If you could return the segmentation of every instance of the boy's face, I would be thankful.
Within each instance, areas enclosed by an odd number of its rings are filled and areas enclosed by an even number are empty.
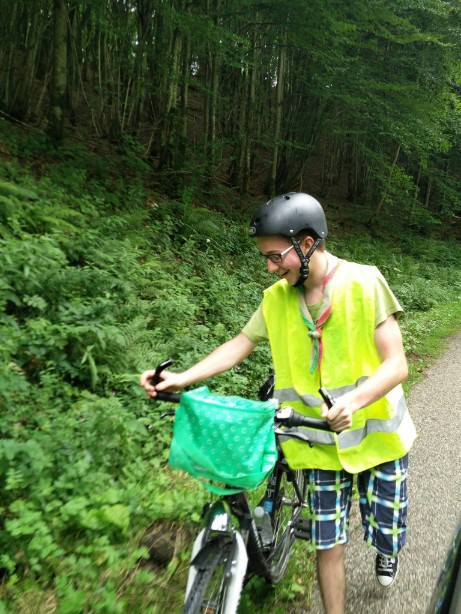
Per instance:
[[[281,278],[286,279],[290,285],[294,286],[299,278],[301,265],[299,258],[290,240],[284,237],[274,236],[258,237],[256,239],[258,248],[261,254],[267,258],[267,264],[268,272],[276,274]],[[274,263],[266,256],[282,254],[281,262]],[[311,239],[308,237],[301,242],[300,246],[303,252],[306,253],[306,247],[305,243]]]

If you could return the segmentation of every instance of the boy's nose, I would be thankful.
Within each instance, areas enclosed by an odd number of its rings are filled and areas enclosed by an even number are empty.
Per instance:
[[[267,268],[269,273],[273,273],[278,270],[279,266],[279,263],[274,263],[269,259],[267,259]]]

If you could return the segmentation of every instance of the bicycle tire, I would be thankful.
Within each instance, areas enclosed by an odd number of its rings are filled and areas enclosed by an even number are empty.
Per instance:
[[[269,568],[268,582],[273,585],[278,584],[285,574],[293,545],[295,541],[294,526],[303,509],[307,486],[303,469],[290,472],[282,471],[276,488],[272,518],[274,533],[274,539],[267,560]],[[295,480],[299,489],[299,496],[297,493],[294,484]]]
[[[236,613],[244,581],[233,582],[233,577],[226,577],[229,558],[232,554],[233,546],[232,542],[219,540],[207,543],[205,560],[201,562],[183,608],[183,614],[231,614]]]

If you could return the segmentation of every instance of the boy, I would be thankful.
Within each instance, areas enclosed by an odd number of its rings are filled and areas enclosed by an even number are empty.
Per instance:
[[[353,476],[357,476],[365,541],[377,551],[375,569],[380,586],[388,587],[394,582],[398,569],[398,553],[405,543],[407,499],[406,492],[407,455],[416,436],[400,384],[407,376],[407,365],[397,318],[402,309],[377,268],[340,260],[325,250],[324,242],[328,233],[324,211],[316,199],[304,193],[288,193],[268,201],[257,210],[250,224],[250,235],[255,237],[261,255],[266,258],[269,271],[281,278],[265,291],[263,301],[242,332],[183,373],[163,372],[161,382],[154,388],[150,381],[154,371],[143,372],[140,382],[150,396],[155,396],[157,390],[175,390],[194,384],[231,368],[246,358],[259,343],[266,340],[270,343],[276,378],[274,396],[301,413],[326,419],[335,433],[328,437],[323,436],[311,447],[296,439],[287,437],[282,445],[289,464],[296,469],[306,469],[309,480],[308,499],[312,522],[312,540],[316,547],[319,583],[326,614],[343,614],[346,588],[344,558]],[[321,401],[318,390],[321,386],[327,388],[335,400],[331,410]]]

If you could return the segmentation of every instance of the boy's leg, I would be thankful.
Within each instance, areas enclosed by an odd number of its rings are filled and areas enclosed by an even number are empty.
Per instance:
[[[311,470],[307,472],[308,478],[308,501],[312,522],[311,539],[317,550],[317,564],[319,585],[326,613],[331,614],[340,614],[344,613],[345,595],[345,581],[344,554],[347,537],[348,521],[351,502],[352,476],[344,471]]]
[[[317,571],[320,590],[326,614],[344,614],[345,608],[346,583],[344,562],[345,548],[345,544],[340,544],[329,549],[316,551],[317,557]]]
[[[360,506],[364,531],[364,540],[378,552],[376,575],[380,575],[377,569],[385,569],[384,573],[388,578],[377,578],[382,586],[390,586],[395,578],[397,571],[397,557],[405,542],[406,534],[407,504],[407,480],[408,454],[400,459],[383,464],[359,474],[357,480],[360,497]],[[389,571],[385,570],[386,566],[389,566]]]

